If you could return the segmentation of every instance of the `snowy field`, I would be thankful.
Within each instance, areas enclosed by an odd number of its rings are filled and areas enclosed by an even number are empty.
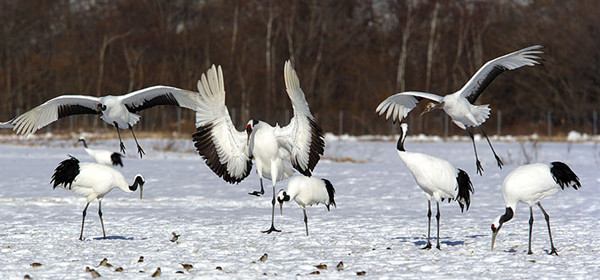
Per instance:
[[[78,240],[82,212],[86,199],[63,189],[53,190],[49,182],[54,169],[69,153],[84,161],[92,161],[80,146],[74,146],[76,139],[60,141],[41,140],[0,144],[0,279],[22,279],[26,274],[35,279],[92,279],[86,267],[94,268],[102,277],[112,279],[132,279],[149,278],[160,266],[163,278],[178,279],[202,278],[213,279],[335,279],[362,278],[356,274],[364,270],[366,278],[439,279],[600,279],[600,195],[599,150],[597,144],[590,142],[564,143],[525,143],[496,141],[495,148],[506,164],[504,169],[498,169],[485,140],[477,143],[485,172],[482,177],[476,174],[471,142],[417,142],[410,137],[405,144],[408,151],[423,152],[447,159],[470,174],[475,189],[470,210],[462,214],[457,203],[441,205],[441,250],[421,250],[426,241],[427,219],[427,201],[396,153],[394,141],[373,141],[365,142],[327,137],[325,156],[316,167],[314,174],[331,180],[336,190],[337,207],[328,212],[322,204],[308,209],[310,237],[305,236],[302,212],[294,203],[283,206],[283,216],[277,214],[275,224],[282,232],[268,235],[259,232],[269,227],[271,208],[271,187],[266,183],[266,195],[259,198],[246,194],[259,188],[257,175],[253,173],[239,185],[227,184],[211,172],[193,149],[191,140],[141,139],[147,154],[142,160],[134,157],[135,143],[130,139],[125,142],[130,154],[121,170],[130,183],[137,172],[145,175],[144,200],[139,200],[139,194],[125,194],[116,188],[103,199],[103,216],[108,239],[103,240],[95,201],[88,210],[83,241]],[[498,236],[495,252],[490,250],[492,220],[505,211],[500,186],[506,174],[524,162],[548,162],[557,160],[567,162],[579,177],[583,186],[580,190],[567,189],[541,202],[550,215],[555,245],[560,256],[547,256],[550,248],[545,221],[538,208],[534,208],[533,255],[527,255],[528,223],[527,205],[519,204],[514,218],[503,227]],[[115,150],[118,146],[116,139],[89,142],[90,147]],[[172,231],[180,235],[178,242],[170,242]],[[113,267],[98,266],[105,257]],[[277,190],[286,187],[287,180],[277,185]],[[336,266],[341,260],[345,265],[339,272]],[[263,254],[269,254],[265,262],[258,261]],[[192,268],[185,270],[181,264],[192,264]],[[315,268],[320,264],[327,264],[327,269]],[[435,238],[435,218],[431,235]]]

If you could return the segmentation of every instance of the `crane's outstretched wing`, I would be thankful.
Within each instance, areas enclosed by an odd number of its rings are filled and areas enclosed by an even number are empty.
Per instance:
[[[213,65],[201,78],[198,82],[199,98],[199,106],[196,110],[196,124],[197,130],[193,135],[194,144],[199,154],[204,158],[206,163],[214,173],[223,178],[226,182],[233,183],[238,183],[248,176],[252,167],[252,162],[249,156],[248,145],[248,138],[247,134],[236,130],[233,124],[225,104],[225,94],[222,70],[219,65],[218,69]]]
[[[13,130],[18,134],[27,135],[35,133],[39,129],[61,118],[73,115],[84,114],[98,114],[98,104],[100,99],[96,97],[79,95],[63,95],[54,98],[2,124],[6,126],[13,125]]]
[[[287,150],[290,154],[292,166],[302,174],[306,176],[311,176],[311,172],[315,167],[324,151],[324,138],[322,129],[316,122],[310,111],[303,91],[302,91],[298,77],[292,66],[290,61],[286,61],[284,68],[284,76],[287,92],[292,104],[294,115],[287,126],[281,128],[276,127],[275,133],[278,143]]]
[[[516,69],[525,66],[534,66],[541,63],[535,59],[541,59],[535,54],[541,54],[544,52],[537,50],[543,47],[539,45],[534,45],[502,56],[489,61],[481,67],[463,87],[460,91],[460,96],[467,99],[472,105],[479,96],[492,81],[499,75],[505,71]]]
[[[392,117],[392,121],[400,121],[407,116],[410,111],[416,107],[417,103],[423,99],[429,99],[438,102],[438,103],[442,101],[442,97],[434,94],[421,92],[412,91],[408,91],[395,94],[390,96],[380,103],[376,109],[376,111],[380,116],[386,113],[386,120]]]
[[[189,109],[196,110],[198,106],[199,98],[197,93],[192,91],[177,88],[168,86],[157,85],[135,91],[119,97],[130,113],[134,113],[158,105],[171,105],[178,106]]]

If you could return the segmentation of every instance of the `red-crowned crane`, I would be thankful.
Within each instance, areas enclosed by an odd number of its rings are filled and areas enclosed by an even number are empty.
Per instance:
[[[103,164],[93,163],[81,163],[75,157],[71,157],[61,162],[55,170],[50,182],[53,183],[53,189],[60,187],[74,192],[87,198],[87,203],[83,211],[81,229],[79,240],[82,240],[84,224],[87,209],[89,205],[93,200],[97,199],[99,204],[98,214],[100,218],[104,240],[106,238],[101,209],[101,202],[104,196],[114,188],[118,188],[127,193],[131,193],[140,188],[140,199],[142,199],[142,193],[145,180],[141,174],[137,174],[134,178],[132,185],[129,185],[122,174],[118,171],[111,167]]]
[[[554,195],[565,188],[571,186],[576,190],[582,186],[576,174],[564,163],[557,161],[549,164],[543,163],[530,164],[521,166],[510,172],[503,181],[502,188],[503,195],[506,206],[505,213],[494,220],[491,226],[492,234],[492,241],[491,250],[493,250],[496,237],[503,224],[512,219],[516,210],[517,203],[521,202],[529,205],[530,214],[529,225],[529,233],[528,254],[533,254],[531,248],[533,217],[533,205],[537,204],[544,216],[547,224],[551,248],[550,254],[558,255],[553,243],[549,220],[549,216],[540,203],[543,198]]]
[[[443,96],[422,92],[410,91],[398,93],[391,96],[386,99],[379,104],[375,111],[381,115],[386,114],[386,120],[391,116],[393,121],[400,121],[407,116],[410,111],[415,108],[418,102],[424,99],[432,100],[421,114],[424,114],[436,109],[443,109],[452,119],[455,124],[462,129],[466,130],[472,141],[476,159],[476,163],[477,173],[482,174],[483,170],[477,154],[473,133],[467,127],[478,127],[487,141],[494,155],[499,167],[502,168],[503,163],[495,151],[487,135],[481,126],[489,116],[490,112],[489,104],[483,105],[473,105],[479,96],[494,79],[497,76],[506,71],[516,69],[525,66],[533,66],[539,63],[536,59],[540,59],[536,54],[544,53],[538,50],[543,46],[535,45],[502,56],[489,61],[480,68],[463,87],[454,93]]]
[[[283,203],[293,200],[303,211],[306,230],[306,235],[309,236],[308,227],[308,220],[305,207],[315,204],[324,204],[329,212],[331,204],[332,206],[337,207],[334,199],[335,193],[335,189],[329,180],[303,176],[303,175],[291,177],[288,183],[287,189],[278,191],[277,200],[280,205],[281,214]]]
[[[225,104],[225,93],[223,75],[221,67],[212,66],[198,83],[198,87],[201,105],[196,114],[196,123],[197,131],[192,137],[198,152],[212,171],[227,182],[232,183],[238,183],[247,177],[252,167],[252,159],[256,164],[256,169],[261,181],[261,192],[265,193],[262,187],[262,179],[267,173],[271,180],[273,189],[271,227],[263,233],[280,232],[274,226],[275,186],[277,182],[290,176],[292,170],[284,165],[282,158],[289,154],[293,167],[304,175],[309,176],[319,160],[324,151],[324,139],[322,130],[316,122],[310,111],[304,93],[300,87],[299,79],[290,62],[286,61],[284,68],[284,77],[287,93],[292,103],[294,115],[286,127],[272,126],[265,122],[254,120],[249,120],[245,131],[236,131]]]
[[[141,158],[145,153],[139,144],[132,127],[138,122],[140,117],[136,112],[158,105],[174,105],[189,109],[196,110],[198,103],[197,93],[190,91],[173,87],[159,85],[146,88],[119,96],[108,96],[99,97],[80,95],[64,95],[56,97],[0,125],[14,125],[13,130],[18,134],[29,135],[49,124],[62,118],[73,115],[86,114],[100,115],[100,118],[109,124],[115,126],[119,139],[121,152],[125,153],[125,147],[121,139],[119,129],[129,128],[135,141]]]
[[[430,237],[431,219],[431,198],[435,199],[437,206],[437,213],[436,217],[437,223],[437,244],[436,248],[440,250],[439,234],[440,212],[439,203],[445,199],[458,201],[462,213],[465,205],[468,211],[471,199],[470,196],[473,191],[473,187],[470,178],[466,172],[453,166],[450,162],[430,155],[421,153],[407,152],[404,147],[404,143],[407,135],[408,123],[401,123],[400,130],[400,136],[397,145],[397,151],[399,156],[413,176],[419,187],[423,190],[428,201],[428,228],[427,245],[422,249],[431,249]]]

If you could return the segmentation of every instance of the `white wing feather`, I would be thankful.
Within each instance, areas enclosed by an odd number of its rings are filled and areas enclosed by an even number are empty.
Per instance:
[[[59,117],[63,117],[69,115],[85,113],[92,113],[96,111],[100,99],[96,97],[79,95],[62,95],[47,101],[44,103],[20,115],[9,121],[4,123],[6,125],[14,125],[13,130],[18,134],[27,135],[35,133],[39,129],[59,119]],[[62,107],[64,109],[63,116],[59,116],[59,111]]]
[[[284,78],[286,86],[286,90],[292,104],[294,115],[289,124],[281,129],[276,125],[275,132],[279,145],[285,149],[290,153],[292,161],[292,165],[300,172],[305,175],[310,176],[312,170],[320,158],[323,153],[324,145],[322,131],[315,121],[311,113],[303,91],[302,91],[298,77],[289,60],[285,62],[284,71]]]
[[[400,121],[407,116],[408,113],[413,109],[414,109],[419,101],[420,100],[416,98],[426,98],[438,102],[442,102],[442,97],[434,94],[421,92],[411,91],[394,94],[395,95],[390,96],[380,103],[376,109],[376,111],[380,116],[386,113],[386,120],[392,117],[392,121]]]
[[[196,126],[199,130],[194,135],[194,141],[199,153],[205,158],[206,162],[215,173],[231,183],[236,183],[244,179],[248,174],[251,168],[251,161],[249,157],[247,134],[236,130],[233,124],[225,104],[225,94],[222,70],[219,65],[218,69],[214,65],[207,71],[206,75],[203,74],[198,82],[199,98],[199,104],[196,110]]]

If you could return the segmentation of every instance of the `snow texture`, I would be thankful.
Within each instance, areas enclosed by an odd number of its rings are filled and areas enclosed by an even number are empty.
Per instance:
[[[83,241],[77,240],[86,199],[64,189],[51,190],[50,178],[55,167],[70,154],[82,161],[92,161],[82,148],[75,145],[78,135],[69,140],[31,139],[0,144],[0,262],[0,279],[22,279],[26,274],[35,279],[90,279],[93,275],[85,270],[88,266],[109,279],[147,279],[159,266],[165,278],[250,279],[347,279],[364,270],[366,278],[439,279],[600,279],[600,235],[599,154],[597,144],[590,142],[496,142],[494,146],[506,165],[499,170],[485,141],[477,141],[484,170],[483,176],[477,176],[471,143],[464,141],[417,142],[418,136],[408,138],[405,145],[407,151],[428,153],[448,160],[471,175],[475,191],[469,211],[462,213],[455,202],[441,204],[441,249],[421,250],[427,239],[427,201],[395,151],[395,141],[363,141],[352,137],[338,138],[328,135],[324,157],[315,168],[314,175],[331,180],[336,190],[337,207],[328,212],[323,205],[307,207],[310,236],[305,236],[302,211],[293,203],[284,205],[282,217],[276,210],[275,226],[283,231],[269,235],[259,232],[269,227],[272,189],[270,182],[265,180],[266,195],[257,198],[246,193],[259,189],[258,178],[255,172],[238,185],[230,185],[214,175],[194,151],[191,140],[140,139],[147,154],[142,161],[135,157],[135,146],[132,140],[125,141],[129,153],[122,168],[118,168],[131,184],[135,174],[140,173],[146,177],[143,201],[136,193],[126,194],[117,189],[105,196],[102,207],[107,239],[103,240],[95,201],[88,208]],[[550,216],[554,241],[560,256],[551,256],[546,224],[540,211],[534,207],[533,255],[527,255],[528,225],[529,212],[526,205],[519,203],[514,219],[506,223],[498,235],[495,251],[490,251],[491,233],[490,226],[494,218],[505,211],[500,186],[506,174],[521,164],[532,162],[549,162],[558,160],[567,163],[581,179],[581,190],[567,189],[541,202]],[[90,142],[94,148],[116,150],[119,144],[116,139]],[[113,267],[98,266],[105,257]],[[432,241],[435,245],[435,218],[432,222]],[[180,235],[176,242],[171,242],[172,231]],[[286,187],[287,179],[276,186],[277,190]],[[337,271],[336,266],[342,260],[345,269]],[[320,263],[327,264],[327,270],[315,268]],[[188,270],[183,268],[182,263],[194,265]],[[266,253],[269,257],[263,262],[258,259]]]

